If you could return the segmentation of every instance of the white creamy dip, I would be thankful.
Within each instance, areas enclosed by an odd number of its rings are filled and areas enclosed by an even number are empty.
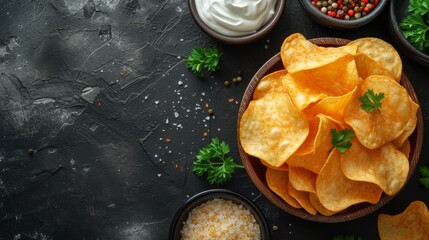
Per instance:
[[[204,23],[208,25],[210,28],[219,33],[230,36],[241,36],[254,33],[272,18],[275,12],[276,0],[195,0],[195,3],[198,14]]]

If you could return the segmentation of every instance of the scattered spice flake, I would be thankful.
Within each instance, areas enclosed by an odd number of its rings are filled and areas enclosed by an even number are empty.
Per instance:
[[[170,138],[166,138],[165,140],[166,142],[170,142],[172,140]]]
[[[209,104],[207,103],[205,103],[205,107],[208,108],[209,106]]]
[[[228,100],[230,103],[234,101],[236,99],[232,98],[229,98]]]
[[[203,135],[203,136],[207,137],[208,136],[208,132],[204,132]]]
[[[119,73],[120,76],[124,76],[125,75],[125,71],[123,70],[122,69]]]

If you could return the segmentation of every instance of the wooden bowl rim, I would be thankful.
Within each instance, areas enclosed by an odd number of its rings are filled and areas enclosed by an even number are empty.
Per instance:
[[[297,217],[312,221],[330,223],[345,222],[365,216],[375,211],[386,204],[398,194],[406,185],[414,172],[420,157],[423,139],[423,118],[421,108],[417,110],[417,126],[410,138],[415,138],[415,143],[411,143],[410,159],[410,167],[406,182],[403,186],[396,194],[389,196],[383,193],[378,203],[374,204],[366,203],[362,203],[354,206],[362,206],[356,210],[350,211],[353,206],[332,216],[325,216],[320,214],[312,215],[302,209],[293,208],[268,188],[265,179],[258,178],[250,162],[249,155],[242,149],[239,134],[239,126],[241,118],[251,100],[254,91],[261,78],[269,73],[268,71],[281,60],[280,53],[278,53],[270,59],[258,70],[249,83],[245,91],[239,107],[237,126],[237,139],[240,156],[247,172],[252,181],[261,193],[272,203],[284,211]],[[308,39],[313,43],[320,46],[341,46],[346,44],[351,41],[347,39],[326,37],[322,38]],[[420,105],[417,96],[413,87],[407,76],[403,73],[400,83],[407,91],[412,99]]]

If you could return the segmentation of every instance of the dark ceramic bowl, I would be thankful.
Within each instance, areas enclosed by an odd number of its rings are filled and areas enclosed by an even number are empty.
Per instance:
[[[241,145],[239,135],[239,124],[243,114],[252,99],[253,93],[261,79],[266,75],[270,73],[284,68],[279,53],[266,62],[256,73],[249,83],[247,88],[244,93],[239,109],[237,125],[237,137],[239,150],[241,159],[249,176],[255,185],[266,198],[275,205],[284,211],[295,216],[305,219],[317,222],[330,222],[328,223],[344,222],[359,218],[368,215],[383,206],[396,196],[396,194],[391,196],[384,194],[381,197],[379,202],[375,204],[365,203],[356,204],[342,211],[331,216],[325,216],[320,214],[312,215],[301,209],[297,209],[292,207],[275,194],[269,187],[265,178],[265,174],[267,167],[263,165],[259,159],[248,154],[244,150]],[[409,156],[409,171],[406,182],[408,182],[414,172],[420,156],[423,140],[423,119],[421,109],[417,110],[417,125],[415,131],[409,138],[411,149]],[[314,44],[325,47],[335,47],[347,44],[349,40],[337,38],[318,38],[309,40]],[[402,75],[400,83],[407,91],[413,101],[419,103],[417,96],[410,82],[404,73]]]
[[[277,0],[275,9],[275,13],[271,19],[267,23],[254,33],[248,35],[233,37],[235,36],[229,36],[219,33],[212,29],[203,22],[198,13],[194,2],[199,0],[188,0],[190,11],[193,18],[199,27],[207,34],[217,40],[223,43],[234,45],[242,45],[254,42],[266,36],[270,32],[271,32],[280,19],[283,13],[284,8],[287,0]]]
[[[241,205],[245,208],[249,210],[254,217],[256,221],[259,225],[261,229],[261,240],[270,240],[270,233],[268,225],[265,218],[262,213],[255,204],[243,196],[229,190],[223,189],[211,189],[213,190],[208,190],[195,195],[188,200],[186,202],[178,211],[174,217],[170,229],[169,236],[169,240],[178,240],[182,237],[180,232],[183,228],[183,224],[187,219],[190,211],[192,211],[196,207],[208,201],[216,198],[231,201],[236,204]]]
[[[425,66],[429,66],[429,55],[423,53],[418,50],[410,43],[408,41],[404,36],[401,31],[399,27],[399,22],[407,16],[409,0],[391,0],[389,8],[389,20],[388,27],[392,37],[395,42],[400,50],[408,57],[412,60],[416,62]]]
[[[384,9],[388,3],[388,0],[380,0],[379,4],[375,9],[365,16],[358,19],[348,20],[337,19],[329,16],[323,13],[316,7],[311,3],[311,0],[299,0],[302,6],[313,20],[324,26],[332,29],[343,30],[358,28],[367,24],[376,18]]]

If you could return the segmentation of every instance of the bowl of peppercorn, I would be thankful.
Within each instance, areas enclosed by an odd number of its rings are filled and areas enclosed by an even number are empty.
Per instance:
[[[299,0],[302,6],[309,14],[312,19],[322,25],[331,29],[344,30],[358,28],[370,22],[374,19],[383,11],[389,0]]]
[[[392,0],[389,7],[389,19],[388,27],[392,37],[401,52],[403,52],[407,57],[416,62],[425,66],[429,66],[429,42],[427,39],[427,34],[429,27],[429,13],[424,10],[427,6],[424,1],[418,0]],[[425,11],[419,11],[419,9],[422,9]],[[410,8],[411,2],[413,7]]]

